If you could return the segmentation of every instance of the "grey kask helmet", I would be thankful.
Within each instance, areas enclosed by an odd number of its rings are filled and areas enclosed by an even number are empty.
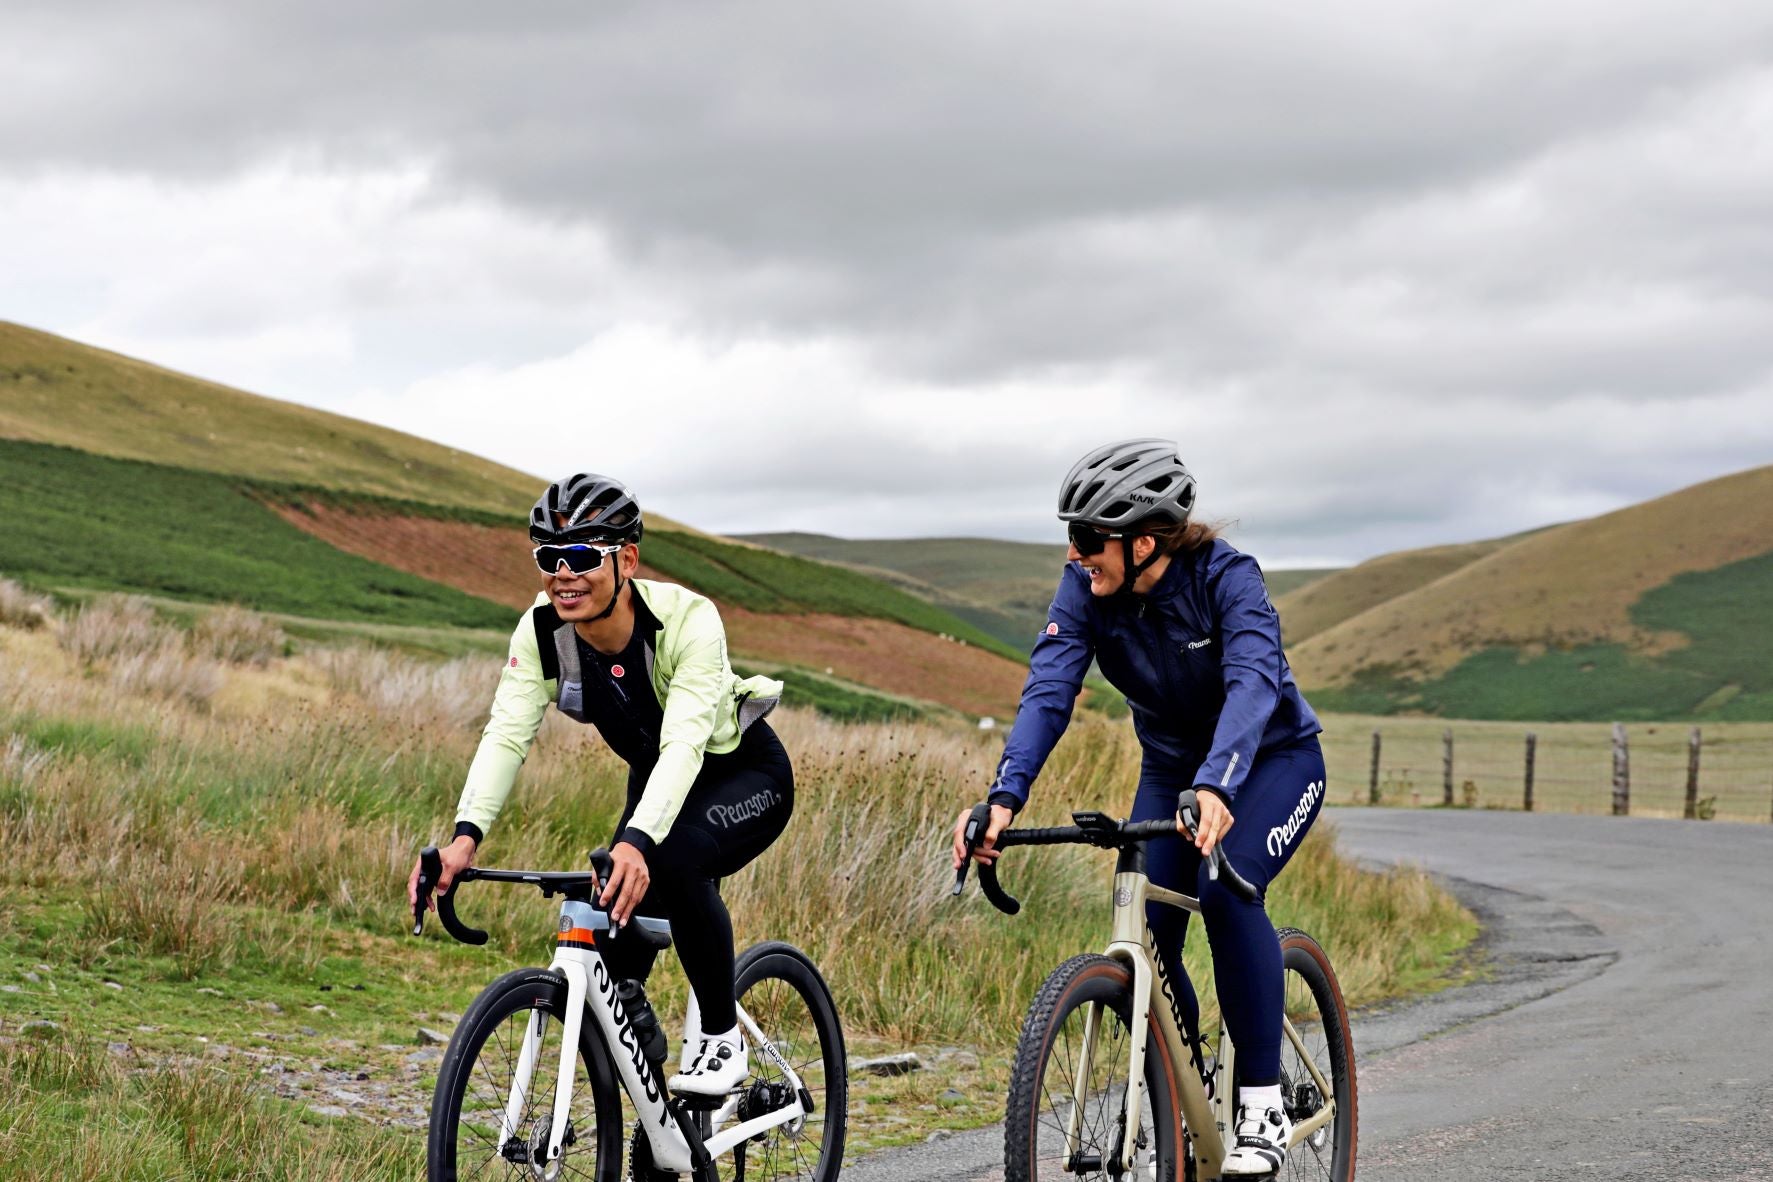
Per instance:
[[[1058,501],[1058,519],[1115,530],[1152,517],[1164,517],[1179,525],[1188,519],[1195,502],[1196,482],[1178,456],[1174,440],[1143,438],[1110,443],[1092,450],[1073,466],[1062,481]]]

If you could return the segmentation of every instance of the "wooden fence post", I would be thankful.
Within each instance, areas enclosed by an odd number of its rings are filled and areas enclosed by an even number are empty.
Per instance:
[[[1453,787],[1454,747],[1453,733],[1449,727],[1443,731],[1443,785],[1444,805],[1451,808],[1454,804]]]
[[[1616,816],[1629,815],[1630,790],[1629,751],[1626,729],[1623,724],[1615,722],[1612,728],[1613,775],[1612,780],[1612,814]]]
[[[1701,742],[1701,729],[1695,725],[1690,732],[1689,743],[1684,819],[1697,819],[1698,791]]]
[[[1523,804],[1523,811],[1531,813],[1534,809],[1534,786],[1536,743],[1536,734],[1528,731],[1525,740],[1525,758]]]
[[[1380,801],[1379,779],[1380,775],[1381,743],[1381,735],[1379,730],[1375,729],[1372,735],[1372,748],[1369,791],[1369,805],[1378,805]]]

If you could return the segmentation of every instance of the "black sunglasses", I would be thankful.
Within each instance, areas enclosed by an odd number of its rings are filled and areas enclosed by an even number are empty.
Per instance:
[[[1094,527],[1080,522],[1071,522],[1068,528],[1069,541],[1079,554],[1088,557],[1100,554],[1106,547],[1109,540],[1124,538],[1126,534],[1105,532]]]
[[[591,543],[547,544],[536,546],[533,551],[536,563],[541,572],[548,575],[555,575],[563,563],[572,574],[581,575],[592,573],[601,568],[607,555],[618,552],[622,547],[621,543],[602,545]]]

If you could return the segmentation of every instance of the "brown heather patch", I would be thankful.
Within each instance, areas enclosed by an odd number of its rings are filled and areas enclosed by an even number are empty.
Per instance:
[[[1026,671],[1025,666],[982,650],[889,621],[820,614],[798,616],[766,615],[722,607],[731,649],[742,658],[799,665],[902,696],[934,701],[969,713],[1005,717],[1014,713]]]
[[[1773,543],[1773,465],[1700,484],[1643,504],[1527,536],[1445,577],[1345,621],[1289,649],[1289,660],[1305,687],[1344,684],[1362,667],[1390,666],[1429,677],[1445,673],[1467,656],[1491,646],[1569,648],[1594,643],[1621,643],[1638,652],[1652,654],[1681,644],[1680,636],[1650,633],[1631,622],[1630,607],[1645,593],[1684,573],[1708,570],[1768,552]]]
[[[519,528],[499,528],[476,524],[382,514],[362,514],[315,503],[298,510],[280,503],[266,506],[290,524],[342,550],[517,610],[530,606],[540,585],[525,533]]]
[[[1025,672],[1022,664],[891,621],[824,614],[768,615],[721,604],[731,649],[741,663],[799,666],[901,696],[935,702],[972,714],[1013,715]],[[521,611],[533,602],[540,580],[522,530],[390,515],[365,515],[317,505],[301,510],[275,505],[270,507],[291,524],[344,550]],[[642,564],[641,577],[675,582]]]

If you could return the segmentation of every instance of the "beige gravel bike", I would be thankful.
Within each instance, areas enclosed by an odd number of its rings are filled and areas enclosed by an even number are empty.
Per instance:
[[[1078,812],[1069,826],[1004,830],[995,843],[1001,849],[1027,845],[1086,844],[1119,851],[1113,879],[1111,940],[1102,953],[1077,955],[1053,970],[1035,996],[1017,1048],[1006,1107],[1005,1182],[1066,1178],[1142,1182],[1202,1182],[1220,1177],[1235,1122],[1236,1050],[1223,1027],[1204,1058],[1167,978],[1145,917],[1148,902],[1199,912],[1198,899],[1152,885],[1147,875],[1144,841],[1177,833],[1172,821],[1122,822],[1098,812]],[[1357,1123],[1355,1062],[1346,1008],[1330,959],[1303,930],[1279,930],[1286,981],[1281,1090],[1293,1133],[1281,1177],[1353,1182]],[[1021,907],[999,884],[995,862],[978,864],[982,891],[997,908],[1014,916]],[[967,855],[954,884],[958,895],[973,851],[989,825],[989,808],[981,804],[967,821]],[[1215,849],[1208,872],[1248,899],[1259,895]],[[1181,815],[1191,832],[1197,815],[1193,791],[1181,796]]]

